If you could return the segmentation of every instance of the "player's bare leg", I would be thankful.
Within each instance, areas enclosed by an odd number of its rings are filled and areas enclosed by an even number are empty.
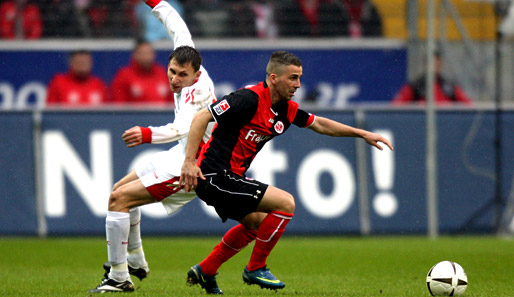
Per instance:
[[[134,179],[135,173],[131,172],[116,184],[113,191],[110,196],[109,201],[108,213],[106,219],[106,233],[109,265],[104,265],[104,268],[109,271],[101,284],[94,289],[90,290],[91,293],[116,292],[130,292],[134,290],[133,286],[129,273],[129,267],[127,260],[131,222],[135,223],[133,227],[139,226],[140,215],[139,206],[155,202],[155,200],[146,189],[142,183],[137,177]],[[129,254],[128,259],[135,262],[143,262],[145,263],[137,263],[144,267],[132,267],[132,273],[140,268],[145,272],[144,278],[149,271],[143,254],[140,236],[135,235],[132,239],[136,241],[132,248],[131,254]],[[133,214],[133,220],[131,220],[131,213]],[[139,235],[139,230],[135,230]],[[136,209],[131,212],[130,209]]]

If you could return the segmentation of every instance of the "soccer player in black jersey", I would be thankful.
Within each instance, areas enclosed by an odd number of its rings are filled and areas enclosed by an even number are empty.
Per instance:
[[[255,239],[257,239],[249,262],[243,271],[243,280],[249,284],[257,284],[263,288],[276,289],[283,289],[286,285],[274,277],[266,266],[266,259],[283,233],[288,222],[292,219],[296,204],[292,195],[278,188],[244,177],[254,157],[272,137],[282,135],[292,124],[302,128],[308,128],[318,133],[336,137],[361,137],[369,144],[382,150],[381,142],[393,149],[391,143],[381,135],[353,127],[322,117],[317,117],[300,109],[297,103],[291,100],[300,84],[303,69],[300,59],[293,54],[285,51],[273,52],[266,69],[266,80],[256,85],[237,90],[197,113],[192,122],[180,182],[185,188],[186,192],[194,189],[198,197],[214,207],[224,223],[229,218],[241,223],[229,230],[207,258],[190,269],[187,280],[191,284],[199,284],[210,294],[222,294],[216,283],[215,275],[222,264]],[[203,133],[210,121],[216,121],[216,125],[208,142],[204,145],[196,162],[196,157]]]

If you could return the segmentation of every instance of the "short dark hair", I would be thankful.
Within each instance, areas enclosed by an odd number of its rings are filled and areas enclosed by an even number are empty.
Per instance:
[[[148,44],[151,46],[151,43],[147,40],[143,38],[138,38],[135,40],[135,44],[133,50],[134,51],[136,51],[140,46]]]
[[[180,46],[173,50],[170,55],[168,62],[170,62],[174,58],[178,64],[183,65],[190,63],[195,71],[195,72],[199,70],[202,62],[202,57],[199,51],[194,48],[190,46]]]
[[[280,74],[284,66],[294,65],[300,67],[302,66],[302,62],[295,54],[285,51],[277,51],[273,52],[269,61],[266,68],[266,72],[268,76],[273,73]]]
[[[74,50],[69,54],[70,58],[77,55],[91,55],[91,52],[89,50],[83,49],[77,49],[79,50]]]
[[[74,50],[69,54],[67,62],[70,63],[72,59],[76,56],[81,55],[86,55],[91,56],[91,52],[89,50],[83,49],[77,49],[79,50]]]

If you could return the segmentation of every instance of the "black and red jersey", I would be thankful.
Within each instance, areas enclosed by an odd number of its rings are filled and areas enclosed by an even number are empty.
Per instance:
[[[208,142],[203,147],[197,162],[203,173],[215,172],[227,169],[239,175],[243,176],[249,167],[254,158],[264,145],[274,137],[282,134],[293,124],[302,128],[310,126],[315,121],[315,116],[300,109],[297,103],[291,100],[281,101],[272,105],[269,89],[265,81],[256,85],[241,89],[225,96],[220,100],[212,104],[208,107],[216,122],[216,125]]]

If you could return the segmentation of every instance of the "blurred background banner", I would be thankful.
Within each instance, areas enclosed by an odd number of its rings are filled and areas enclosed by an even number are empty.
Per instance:
[[[398,46],[384,48],[379,46],[371,49],[301,49],[293,51],[302,59],[305,74],[302,78],[302,87],[299,91],[297,101],[310,103],[320,107],[342,107],[350,103],[380,102],[385,103],[391,99],[406,80],[406,49]],[[12,51],[0,51],[2,63],[2,70],[0,74],[0,105],[6,109],[10,107],[25,108],[43,104],[47,93],[47,86],[55,73],[66,72],[69,50],[14,50]],[[202,50],[203,64],[216,84],[216,92],[219,97],[244,86],[264,80],[265,66],[273,49],[262,50],[250,49],[248,50]],[[92,52],[94,62],[93,73],[106,82],[111,82],[117,70],[130,61],[130,49],[125,50],[96,50]],[[157,62],[166,67],[170,50],[157,50]]]
[[[361,234],[363,218],[369,222],[371,234],[393,233],[410,234],[424,234],[427,228],[427,213],[425,199],[425,119],[423,111],[371,110],[359,115],[360,110],[316,113],[325,116],[350,125],[365,125],[367,129],[387,135],[395,145],[395,151],[389,152],[366,148],[364,162],[358,156],[358,144],[363,140],[329,138],[318,135],[308,130],[293,128],[288,134],[269,143],[258,156],[249,172],[250,176],[281,187],[295,196],[297,206],[294,219],[289,227],[290,234]],[[2,144],[0,180],[3,204],[0,213],[0,234],[36,234],[42,223],[48,235],[101,235],[104,231],[106,207],[112,184],[153,152],[168,149],[167,145],[148,145],[127,149],[120,137],[124,130],[134,125],[165,124],[171,120],[169,112],[145,111],[46,111],[36,116],[30,112],[0,112],[0,124],[2,128]],[[495,213],[492,207],[470,224],[469,220],[494,194],[494,174],[493,147],[489,144],[493,141],[494,113],[486,110],[446,111],[438,112],[438,134],[441,140],[438,145],[439,211],[440,231],[445,233],[460,232],[491,232],[495,227]],[[233,222],[223,223],[200,199],[195,199],[178,213],[168,217],[159,203],[143,207],[144,220],[142,229],[145,234],[222,234]],[[514,112],[506,111],[502,118],[505,135],[514,135]],[[504,192],[510,191],[514,162],[505,162],[504,167]],[[506,161],[514,155],[514,142],[505,142],[502,150]],[[365,190],[359,187],[360,169],[364,172],[367,182]],[[35,167],[34,156],[41,159],[41,168]]]
[[[266,159],[252,164],[249,175],[278,186],[293,194],[297,203],[296,216],[287,229],[290,234],[370,234],[393,233],[425,234],[478,232],[514,235],[513,135],[514,119],[514,0],[366,0],[302,1],[167,0],[183,17],[204,60],[203,64],[213,79],[218,98],[237,89],[264,80],[266,62],[273,50],[287,50],[297,54],[303,62],[302,86],[293,98],[307,111],[380,133],[393,141],[395,152],[372,150],[359,140],[322,138],[309,131],[294,130],[267,145],[257,158]],[[107,200],[114,183],[153,151],[169,149],[165,144],[127,149],[119,138],[123,131],[133,126],[163,125],[172,121],[173,107],[165,69],[172,46],[169,37],[143,1],[133,0],[104,1],[0,0],[0,120],[0,198],[3,204],[0,214],[0,235],[103,235]],[[228,228],[197,198],[174,216],[166,217],[160,204],[144,207],[143,232],[151,234],[219,234]],[[429,96],[436,104],[435,115],[428,117],[424,110]],[[142,40],[147,59],[138,58],[139,45]],[[137,69],[143,69],[144,75],[133,75]]]

